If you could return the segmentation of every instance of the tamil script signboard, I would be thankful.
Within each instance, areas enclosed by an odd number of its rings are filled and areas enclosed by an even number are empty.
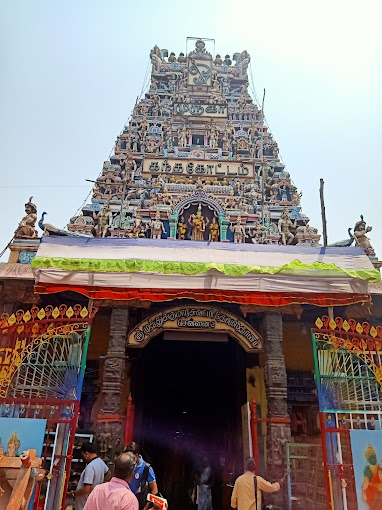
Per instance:
[[[177,116],[209,117],[227,118],[227,104],[198,104],[178,103],[174,103],[174,115]]]
[[[244,349],[248,352],[255,352],[262,349],[262,343],[260,335],[245,321],[238,317],[224,310],[218,308],[206,306],[197,306],[186,305],[186,306],[173,308],[163,311],[151,316],[136,326],[130,333],[128,337],[128,347],[142,347],[146,345],[150,339],[161,333],[162,331],[169,330],[216,332],[220,333],[225,332],[237,339]]]
[[[143,174],[148,175],[161,173],[172,174],[180,174],[202,176],[239,177],[250,178],[254,178],[254,165],[250,163],[234,162],[228,161],[220,162],[209,160],[208,161],[202,160],[162,159],[145,158],[143,166]]]

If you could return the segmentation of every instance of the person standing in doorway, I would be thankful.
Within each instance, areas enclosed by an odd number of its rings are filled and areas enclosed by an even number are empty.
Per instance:
[[[116,461],[114,475],[110,482],[101,484],[94,488],[89,496],[85,505],[84,510],[138,510],[139,507],[137,498],[130,489],[128,484],[131,482],[136,464],[135,456],[131,453],[123,453]]]
[[[130,452],[134,454],[137,464],[134,471],[133,477],[129,485],[131,490],[136,496],[138,500],[140,510],[147,510],[151,504],[147,500],[147,494],[158,495],[158,490],[155,475],[151,465],[145,462],[140,454],[140,450],[138,444],[134,442],[130,442],[125,448],[124,453]]]
[[[255,475],[255,470],[256,466],[253,457],[248,457],[245,462],[245,473],[237,478],[234,487],[231,499],[231,507],[240,510],[261,510],[262,491],[270,493],[280,490],[280,486],[285,481],[285,475],[279,482],[271,483],[265,480],[261,477]]]
[[[76,490],[68,493],[68,496],[74,498],[74,510],[83,510],[90,493],[94,488],[96,486],[103,483],[108,477],[110,473],[108,467],[104,462],[104,461],[97,456],[95,445],[89,442],[85,442],[81,447],[81,454],[86,463],[86,467],[81,474]]]
[[[212,481],[212,476],[211,467],[208,459],[205,455],[202,460],[202,468],[199,480],[198,481],[198,510],[212,510],[212,495],[211,491]]]

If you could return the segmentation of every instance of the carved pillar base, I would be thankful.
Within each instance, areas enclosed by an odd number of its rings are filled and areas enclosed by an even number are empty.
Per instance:
[[[125,374],[125,348],[128,326],[128,307],[114,307],[112,310],[110,332],[109,346],[105,361],[102,388],[102,401],[97,422],[97,426],[96,430],[98,446],[101,458],[107,463],[112,464],[115,458],[121,451],[123,443],[123,429],[122,425],[123,417],[121,416],[122,400],[123,382]]]
[[[264,331],[265,357],[265,381],[268,411],[267,436],[267,479],[272,482],[279,480],[286,472],[285,444],[290,440],[290,423],[273,423],[271,420],[275,418],[289,419],[287,404],[287,382],[285,364],[282,348],[283,333],[282,324],[282,313],[266,312],[263,319]],[[281,491],[272,495],[273,503],[278,506],[282,507],[284,499],[284,493]]]

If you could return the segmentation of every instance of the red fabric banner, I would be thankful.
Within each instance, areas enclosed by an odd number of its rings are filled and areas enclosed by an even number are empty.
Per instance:
[[[325,307],[332,306],[340,306],[358,303],[367,303],[371,301],[370,294],[352,294],[330,293],[326,294],[314,293],[289,293],[241,292],[228,290],[210,289],[139,289],[111,288],[48,284],[39,283],[35,285],[35,292],[41,294],[48,294],[69,291],[76,292],[92,299],[133,300],[160,302],[171,301],[175,299],[193,299],[200,302],[224,302],[242,304],[249,304],[276,307],[294,304],[308,304]]]

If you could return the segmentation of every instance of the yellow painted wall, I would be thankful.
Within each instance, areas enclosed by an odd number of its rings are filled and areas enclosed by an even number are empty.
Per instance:
[[[314,371],[314,363],[312,343],[310,329],[310,325],[305,325],[306,331],[302,332],[302,323],[297,321],[295,322],[288,322],[284,321],[283,330],[284,339],[283,340],[283,351],[287,370],[291,370]]]

